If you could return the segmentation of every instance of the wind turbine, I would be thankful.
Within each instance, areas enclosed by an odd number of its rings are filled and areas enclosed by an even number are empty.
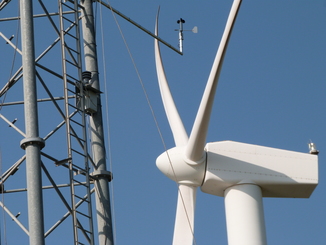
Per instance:
[[[248,144],[229,141],[206,143],[206,137],[217,84],[229,38],[242,0],[234,0],[218,50],[210,74],[189,139],[172,97],[166,77],[161,57],[158,40],[155,38],[155,57],[157,73],[161,95],[165,110],[172,132],[176,146],[161,154],[156,161],[157,167],[168,177],[178,183],[178,196],[173,241],[173,245],[192,245],[194,236],[194,213],[197,187],[201,187],[202,192],[218,196],[225,197],[227,231],[229,245],[260,244],[266,244],[265,224],[263,210],[262,197],[293,197],[308,198],[318,184],[318,158],[316,154],[308,154]],[[155,34],[158,35],[158,17],[157,17]]]

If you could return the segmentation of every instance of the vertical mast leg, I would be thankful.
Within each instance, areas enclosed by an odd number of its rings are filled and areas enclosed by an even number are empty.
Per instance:
[[[254,184],[246,184],[240,184],[230,187],[225,190],[225,202],[226,216],[228,240],[228,245],[266,245],[266,235],[262,199],[262,195],[260,187]]]
[[[23,82],[24,86],[24,100],[25,118],[26,138],[21,141],[21,146],[26,152],[26,165],[27,187],[28,209],[30,244],[44,245],[44,224],[43,209],[42,190],[41,169],[40,150],[44,145],[44,141],[39,136],[38,122],[37,103],[36,88],[35,65],[34,42],[33,19],[32,0],[21,0],[20,3],[21,23],[22,43]]]
[[[97,218],[99,239],[99,245],[113,245],[113,238],[112,223],[110,201],[108,182],[111,180],[110,175],[106,168],[106,162],[103,127],[101,105],[100,96],[98,93],[97,106],[97,111],[90,116],[91,140],[93,155],[93,159],[96,165],[96,169],[93,175],[96,177],[95,184],[96,192],[95,190]],[[97,90],[100,90],[98,74],[97,56],[94,26],[94,22],[92,0],[83,0],[81,2],[84,8],[83,11],[82,24],[84,44],[85,66],[86,70],[92,73],[91,83],[93,88]]]

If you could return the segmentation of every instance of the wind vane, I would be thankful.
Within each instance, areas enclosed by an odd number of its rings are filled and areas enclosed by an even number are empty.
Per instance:
[[[175,31],[179,31],[179,47],[181,54],[183,51],[183,31],[192,31],[194,33],[198,33],[198,29],[196,25],[192,30],[183,30],[183,25],[185,22],[185,20],[181,18],[176,22],[180,25],[179,29],[175,29]]]

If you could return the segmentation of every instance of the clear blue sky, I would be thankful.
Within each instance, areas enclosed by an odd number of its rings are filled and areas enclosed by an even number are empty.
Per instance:
[[[319,151],[319,184],[309,199],[290,199],[272,198],[264,199],[264,207],[268,245],[317,245],[326,243],[326,184],[325,180],[326,124],[326,68],[326,0],[310,0],[265,1],[251,0],[243,1],[227,51],[217,90],[207,142],[230,140],[301,152],[308,152],[307,143],[311,140],[316,144]],[[144,245],[171,245],[177,196],[177,186],[156,168],[155,159],[165,150],[138,78],[111,12],[97,4],[97,26],[99,62],[104,116],[109,115],[109,124],[105,118],[105,126],[110,125],[110,144],[112,164],[116,244],[121,245],[139,244]],[[190,132],[231,5],[233,1],[166,1],[154,0],[150,1],[112,0],[111,5],[149,30],[154,31],[155,17],[159,5],[161,7],[159,36],[174,46],[178,46],[177,20],[182,17],[186,22],[183,28],[190,30],[198,25],[198,33],[184,32],[184,55],[180,56],[168,48],[161,46],[162,57],[170,87],[186,129]],[[155,67],[153,38],[118,16],[118,21],[134,60],[147,93],[167,147],[173,147],[174,143],[159,94]],[[195,220],[195,239],[197,245],[227,244],[225,220],[224,199],[198,191]],[[24,153],[18,148],[21,137],[1,121],[2,172]],[[0,70],[3,77],[0,82],[0,88],[9,78],[13,50],[1,40]],[[46,39],[54,32],[39,19],[35,23],[38,55],[50,42]],[[18,239],[9,237],[17,228],[7,216],[5,224],[1,213],[1,232],[4,245],[4,227],[6,227],[8,244],[24,244],[24,234]],[[40,133],[43,137],[47,131],[46,126],[51,120],[45,106],[40,106]],[[16,32],[17,23],[0,22],[0,31],[9,37]],[[17,15],[16,1],[12,1],[9,7],[0,12],[0,18]],[[11,194],[3,198],[17,211],[24,210]],[[15,107],[10,111],[2,112],[11,119],[23,111],[21,107]],[[20,98],[21,90],[21,86],[9,95],[7,101]],[[54,219],[51,206],[46,212],[47,228]],[[45,194],[45,205],[51,205],[52,194]],[[25,183],[17,181],[11,184],[17,188],[23,187]],[[27,213],[22,213],[21,220],[26,223]],[[24,130],[23,119],[16,123]],[[11,139],[13,147],[9,148],[7,139]],[[20,56],[17,56],[16,67],[20,65]],[[41,12],[35,0],[36,13]],[[108,94],[108,109],[105,100],[105,94]],[[59,244],[50,239],[47,244]],[[100,14],[101,10],[103,19],[101,25]]]

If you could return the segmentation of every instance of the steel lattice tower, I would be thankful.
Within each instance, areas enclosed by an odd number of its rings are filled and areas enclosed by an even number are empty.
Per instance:
[[[0,21],[1,49],[6,60],[16,57],[14,62],[4,62],[8,78],[2,79],[0,91],[1,103],[1,127],[8,129],[12,135],[2,154],[1,190],[4,196],[0,203],[4,211],[14,222],[8,224],[8,230],[17,226],[17,232],[11,237],[7,235],[9,244],[23,233],[27,233],[26,240],[33,244],[44,244],[56,241],[56,244],[94,244],[94,240],[98,240],[100,244],[113,244],[108,183],[111,179],[111,173],[106,170],[99,83],[94,33],[92,0],[78,1],[35,1],[27,0],[15,1],[2,0],[0,4],[1,17]],[[95,208],[98,218],[98,225],[93,224]],[[12,12],[16,14],[19,7],[21,15],[11,16]],[[93,191],[97,203],[92,202]],[[67,229],[68,223],[72,229]],[[87,133],[89,126],[91,133]]]

